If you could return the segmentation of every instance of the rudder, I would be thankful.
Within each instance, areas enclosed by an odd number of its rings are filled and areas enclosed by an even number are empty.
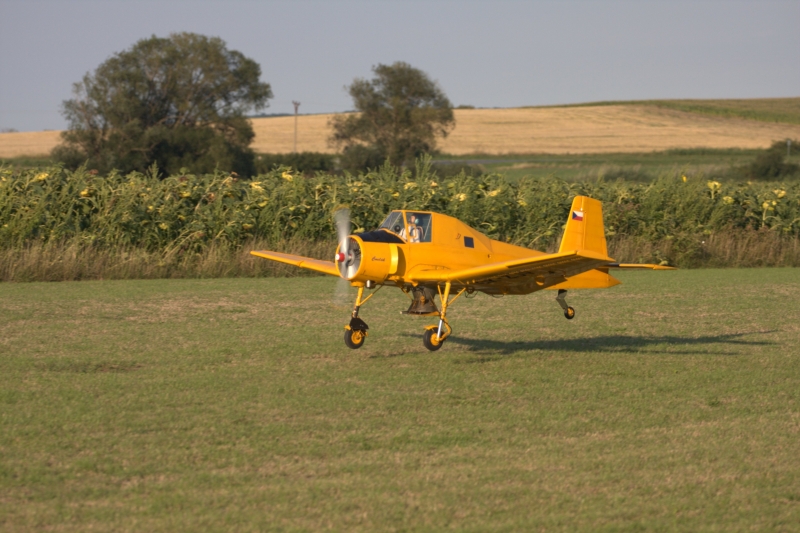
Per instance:
[[[605,236],[601,202],[585,196],[577,196],[573,201],[569,216],[559,248],[559,252],[583,251],[587,250],[607,256],[607,246]],[[597,268],[568,278],[565,282],[549,288],[554,289],[573,289],[608,288],[621,283],[608,273],[608,268]]]
[[[607,256],[607,246],[604,231],[602,205],[600,201],[584,196],[576,196],[573,201],[559,249],[560,252],[589,250]]]

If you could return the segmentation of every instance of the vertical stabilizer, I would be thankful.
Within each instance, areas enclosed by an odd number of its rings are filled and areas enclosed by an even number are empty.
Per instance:
[[[559,252],[588,250],[607,256],[607,247],[605,237],[601,202],[585,196],[577,196],[573,201],[559,249]]]

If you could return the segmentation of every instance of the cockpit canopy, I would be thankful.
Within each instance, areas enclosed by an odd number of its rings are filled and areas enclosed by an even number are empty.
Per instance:
[[[365,242],[378,242],[402,244],[407,243],[431,243],[432,219],[432,213],[408,211],[391,211],[378,229],[357,235]]]
[[[404,242],[415,243],[422,243],[431,242],[432,220],[432,213],[409,211],[392,211],[387,217],[381,225],[379,229],[384,229],[400,237]]]

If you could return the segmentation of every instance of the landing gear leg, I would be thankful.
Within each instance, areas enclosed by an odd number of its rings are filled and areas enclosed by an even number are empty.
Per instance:
[[[358,287],[358,292],[356,300],[349,325],[345,326],[345,331],[344,340],[346,345],[352,349],[358,349],[363,345],[367,335],[368,326],[358,315],[360,308],[372,295],[362,301],[364,286]]]
[[[564,311],[564,316],[569,320],[573,319],[575,315],[575,309],[568,305],[565,299],[566,297],[567,290],[563,289],[559,289],[557,294],[556,300]]]
[[[438,326],[434,325],[426,326],[423,341],[424,346],[430,351],[435,351],[441,348],[444,341],[450,334],[452,330],[446,319],[446,312],[448,305],[449,294],[451,287],[451,282],[447,282],[445,286],[444,294],[440,294],[442,308],[439,314],[440,318]]]
[[[448,301],[451,288],[451,282],[447,281],[445,285],[444,293],[440,293],[442,308],[439,314],[440,318],[438,325],[426,326],[423,338],[423,343],[426,348],[431,351],[435,351],[441,348],[442,344],[450,335],[452,330],[446,318],[446,313],[448,306],[454,302],[460,295],[464,293],[466,289],[461,289],[458,293],[452,300]]]

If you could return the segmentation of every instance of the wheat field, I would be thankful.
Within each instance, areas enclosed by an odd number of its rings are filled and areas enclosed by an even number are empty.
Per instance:
[[[60,131],[50,130],[45,131],[0,133],[0,157],[7,158],[25,156],[38,156],[48,154],[60,141]]]
[[[800,125],[707,115],[647,105],[615,105],[533,108],[479,109],[455,110],[456,127],[439,146],[443,152],[456,155],[471,154],[590,153],[647,152],[681,148],[733,148],[754,149],[768,147],[775,139],[800,138]],[[255,135],[253,149],[260,153],[288,153],[294,150],[294,116],[252,118]],[[60,140],[58,131],[0,133],[0,157],[33,156],[47,154]],[[336,150],[327,143],[331,114],[298,116],[297,150],[332,153]]]

